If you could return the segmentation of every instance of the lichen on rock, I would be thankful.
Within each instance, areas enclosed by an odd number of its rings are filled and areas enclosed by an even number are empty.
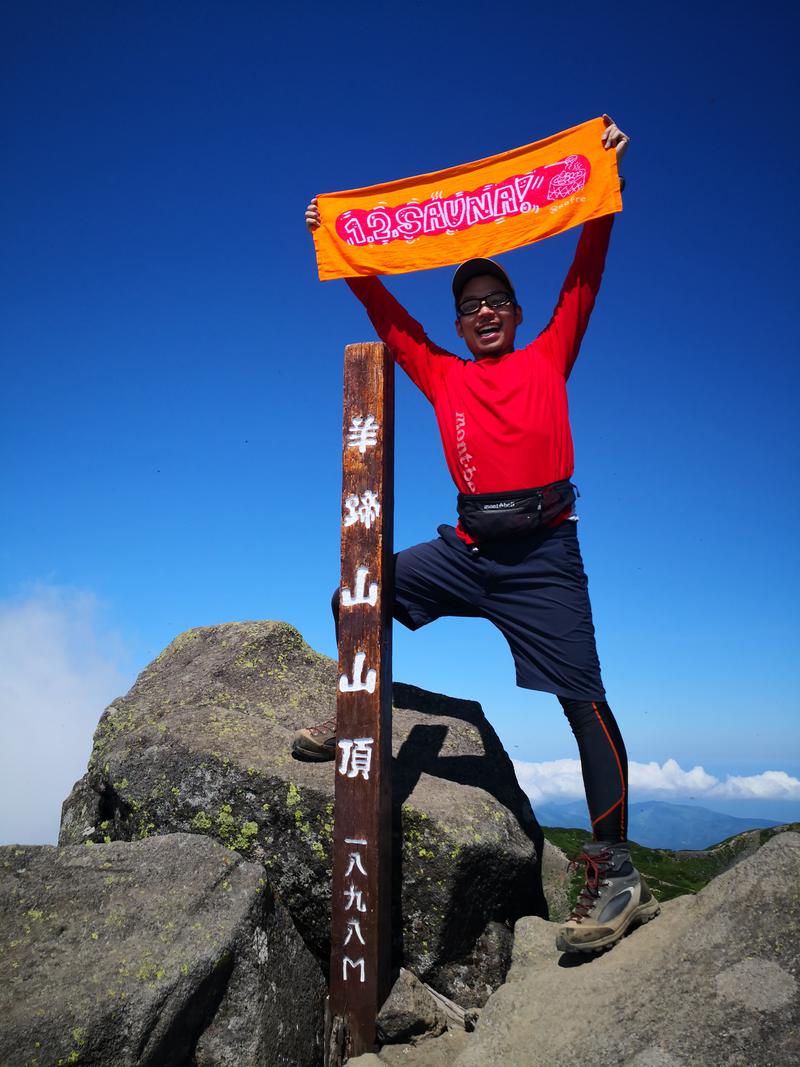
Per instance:
[[[262,868],[206,837],[179,833],[131,843],[117,842],[88,849],[78,846],[0,847],[0,924],[5,942],[0,958],[0,1061],[7,1067],[49,1067],[53,1064],[93,1063],[107,1067],[150,1067],[170,1063],[272,1063],[286,1067],[319,1067],[322,1057],[322,1020],[326,987],[320,966],[298,936],[285,910],[265,884]]]
[[[87,773],[63,805],[61,843],[133,841],[174,832],[205,833],[264,866],[268,882],[285,905],[307,945],[325,967],[329,956],[330,874],[333,823],[333,767],[329,764],[303,764],[290,759],[290,739],[297,727],[334,717],[336,704],[336,664],[309,648],[295,628],[281,622],[246,622],[201,628],[179,635],[139,676],[129,694],[112,702],[97,727]],[[512,923],[521,915],[545,913],[540,864],[542,838],[528,801],[517,784],[511,762],[478,704],[395,684],[393,720],[393,850],[395,958],[455,1000],[479,1005],[502,980],[510,953]],[[490,942],[497,951],[493,959],[481,948]]]

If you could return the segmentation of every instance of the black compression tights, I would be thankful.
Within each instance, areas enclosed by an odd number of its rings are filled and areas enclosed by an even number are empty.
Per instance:
[[[609,705],[604,701],[573,700],[559,696],[559,700],[577,741],[581,760],[582,773],[593,831],[595,840],[616,843],[626,839],[628,828],[627,810],[628,778],[627,755],[620,731]]]

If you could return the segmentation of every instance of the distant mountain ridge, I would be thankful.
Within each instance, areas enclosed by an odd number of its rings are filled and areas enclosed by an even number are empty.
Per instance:
[[[640,844],[652,848],[700,850],[708,848],[718,842],[749,830],[770,828],[781,824],[777,821],[765,819],[736,817],[698,806],[658,801],[647,801],[629,805],[629,837]],[[582,800],[560,804],[538,804],[534,806],[537,819],[542,826],[573,827],[591,830],[586,806]]]

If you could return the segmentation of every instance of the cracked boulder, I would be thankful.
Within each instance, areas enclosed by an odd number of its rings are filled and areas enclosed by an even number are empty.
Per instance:
[[[318,964],[297,934],[288,915],[267,888],[261,868],[204,836],[177,834],[131,843],[119,842],[89,846],[5,846],[0,849],[0,924],[3,946],[0,961],[0,1061],[7,1067],[30,1067],[90,1063],[103,1067],[251,1067],[266,1063],[288,1067],[320,1067],[326,986]]]
[[[660,917],[630,932],[611,952],[594,956],[563,956],[555,950],[555,926],[529,917],[517,924],[513,964],[506,983],[488,1002],[464,1053],[455,1061],[458,1067],[484,1067],[488,1063],[509,1067],[573,1067],[577,1064],[614,1064],[623,1067],[796,1067],[800,1060],[800,834],[790,831],[777,834],[753,854],[747,855],[695,895],[684,895],[663,903]]]
[[[408,970],[402,967],[388,997],[381,1008],[376,1021],[378,1039],[383,1044],[407,1042],[416,1042],[420,1039],[439,1036],[447,1029],[447,1016],[428,989]]]
[[[249,622],[194,629],[179,636],[104,713],[96,731],[88,772],[63,805],[61,844],[136,839],[177,832],[206,834],[263,865],[269,884],[290,913],[298,932],[325,968],[329,957],[330,883],[335,765],[298,763],[289,756],[294,729],[335,716],[337,664],[313,651],[294,628],[281,622]],[[460,1004],[481,1004],[504,979],[510,958],[513,924],[520,916],[547,914],[541,883],[541,833],[509,759],[478,703],[432,694],[408,685],[394,684],[393,791],[394,960]]]

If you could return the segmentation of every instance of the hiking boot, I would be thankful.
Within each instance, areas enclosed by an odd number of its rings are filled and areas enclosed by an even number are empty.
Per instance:
[[[559,927],[556,938],[556,948],[563,952],[582,952],[587,953],[606,950],[618,942],[632,925],[647,922],[659,913],[661,907],[651,893],[645,881],[632,864],[628,845],[594,842],[587,845],[571,866],[576,867],[582,863],[585,867],[585,884],[578,900],[568,920]]]
[[[296,759],[303,761],[318,762],[334,760],[336,755],[336,719],[333,718],[311,727],[298,730],[293,737],[292,746],[292,756]]]

